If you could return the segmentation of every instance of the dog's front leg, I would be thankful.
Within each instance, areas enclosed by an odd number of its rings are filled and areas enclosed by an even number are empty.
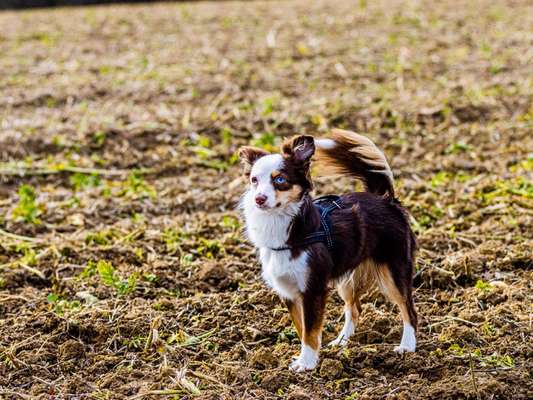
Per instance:
[[[285,302],[298,335],[298,337],[302,342],[303,338],[303,303],[301,297],[298,297],[292,300],[286,299],[285,298]]]
[[[291,364],[290,369],[297,372],[301,372],[314,369],[317,365],[319,357],[319,353],[321,342],[322,326],[324,315],[326,296],[326,287],[321,290],[308,290],[302,297],[302,309],[303,313],[302,317],[303,323],[301,328],[302,332],[300,336],[301,344],[301,351],[299,356]]]

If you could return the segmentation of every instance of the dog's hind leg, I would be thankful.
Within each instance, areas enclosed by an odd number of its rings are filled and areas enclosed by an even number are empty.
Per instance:
[[[396,263],[391,265],[380,265],[377,269],[378,282],[381,289],[386,296],[392,301],[399,306],[403,323],[403,332],[400,345],[395,347],[395,351],[399,353],[410,352],[414,352],[416,348],[416,338],[417,316],[412,296],[412,268],[409,264]]]
[[[360,297],[362,296],[371,284],[372,268],[372,264],[368,262],[363,262],[346,278],[337,284],[337,290],[344,303],[344,325],[337,338],[329,343],[330,346],[345,346],[355,331],[361,311]]]
[[[329,343],[329,346],[345,346],[348,342],[349,338],[353,335],[361,312],[361,306],[359,298],[360,294],[357,289],[352,274],[349,278],[344,280],[337,285],[337,290],[344,303],[344,325],[337,338]]]

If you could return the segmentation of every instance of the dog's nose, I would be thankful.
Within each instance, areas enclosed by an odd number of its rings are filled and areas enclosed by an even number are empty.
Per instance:
[[[264,205],[267,199],[267,196],[260,194],[255,197],[255,201],[258,206],[260,206]]]

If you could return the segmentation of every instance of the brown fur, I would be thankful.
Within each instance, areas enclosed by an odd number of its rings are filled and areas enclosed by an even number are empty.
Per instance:
[[[290,314],[292,320],[297,332],[299,338],[303,338],[303,317],[302,302],[301,297],[292,301],[287,299],[285,302]]]
[[[302,187],[298,185],[293,185],[290,189],[285,191],[281,191],[277,193],[277,198],[280,199],[282,204],[285,205],[299,201],[302,195]]]
[[[238,154],[242,164],[243,164],[244,170],[245,175],[249,175],[252,167],[255,162],[261,157],[270,153],[262,149],[256,147],[248,146],[244,146],[239,149]]]
[[[345,175],[352,176],[361,180],[365,186],[367,191],[381,195],[386,194],[394,196],[392,177],[392,173],[385,157],[372,141],[366,137],[353,132],[337,129],[333,129],[325,138],[335,141],[336,146],[332,148],[324,148],[318,147],[315,156],[317,168],[319,175]]]

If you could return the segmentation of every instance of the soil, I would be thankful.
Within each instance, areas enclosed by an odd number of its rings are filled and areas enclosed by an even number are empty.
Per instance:
[[[205,2],[85,7],[0,13],[0,399],[250,399],[532,399],[532,324],[533,96],[531,70],[533,9],[530,1],[452,1],[426,3],[390,1]],[[400,356],[392,351],[401,338],[400,313],[375,290],[366,296],[357,332],[344,349],[324,347],[317,370],[297,375],[287,369],[300,344],[281,301],[262,283],[255,252],[242,236],[242,222],[235,208],[245,187],[234,151],[249,142],[273,150],[283,137],[300,132],[319,136],[335,126],[367,134],[384,150],[395,173],[397,195],[410,212],[419,243],[415,296],[419,315],[418,352]],[[342,307],[338,296],[332,292],[322,342],[332,341],[341,327]],[[352,191],[355,183],[342,179],[319,179],[315,194]]]

